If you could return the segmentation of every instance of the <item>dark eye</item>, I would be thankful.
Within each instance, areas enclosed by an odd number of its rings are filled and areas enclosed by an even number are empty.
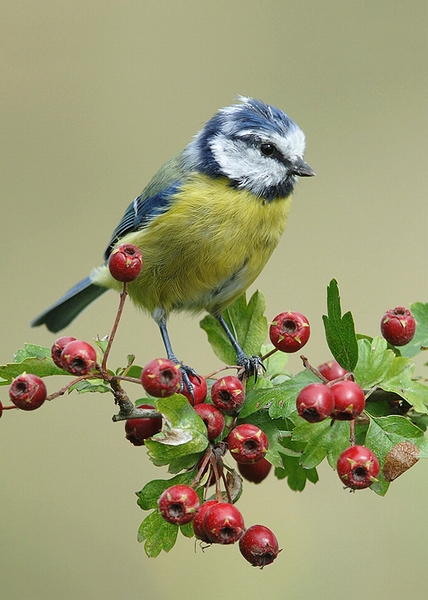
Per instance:
[[[263,143],[260,145],[260,149],[263,155],[264,154],[266,156],[272,156],[274,153],[276,149],[275,145],[270,143]]]

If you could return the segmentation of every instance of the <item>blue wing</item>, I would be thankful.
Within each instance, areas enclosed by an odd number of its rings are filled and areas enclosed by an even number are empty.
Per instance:
[[[173,196],[180,186],[180,182],[176,182],[152,197],[146,197],[144,193],[137,197],[128,207],[119,224],[114,231],[108,246],[104,254],[104,259],[107,261],[113,248],[119,240],[127,234],[144,228],[154,218],[167,211]]]
[[[114,231],[104,255],[105,260],[107,260],[115,244],[126,234],[144,228],[157,216],[168,210],[174,194],[179,188],[186,174],[181,153],[166,163],[156,174],[140,196],[135,199],[127,209],[121,221]],[[54,304],[33,320],[30,326],[37,326],[45,324],[50,331],[57,332],[65,327],[87,306],[108,289],[93,282],[89,276],[72,288]]]

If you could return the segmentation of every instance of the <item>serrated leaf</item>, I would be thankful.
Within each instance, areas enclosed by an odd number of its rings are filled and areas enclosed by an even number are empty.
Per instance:
[[[337,421],[332,424],[330,420],[327,419],[319,423],[311,423],[303,422],[295,427],[292,437],[292,440],[305,444],[300,461],[303,467],[310,469],[320,464],[325,457],[329,457],[329,462],[334,469],[336,465],[337,457],[349,444],[349,422],[343,422]]]
[[[264,316],[265,300],[262,292],[256,291],[251,297],[247,305],[245,293],[241,296],[223,313],[223,317],[235,338],[247,356],[260,355],[261,347],[267,336],[268,326],[266,317]],[[227,364],[236,364],[236,355],[224,330],[216,319],[209,314],[201,320],[200,325],[208,335],[208,339],[217,357]]]
[[[327,343],[334,357],[345,370],[352,372],[358,360],[358,346],[352,314],[349,311],[342,316],[339,289],[337,281],[334,278],[330,283],[327,289],[327,315],[323,315],[323,319],[325,330]]]
[[[380,495],[385,495],[389,487],[390,482],[386,481],[382,473],[385,457],[392,447],[401,442],[406,442],[411,441],[425,454],[428,450],[428,442],[421,430],[405,417],[397,415],[390,415],[385,417],[371,417],[365,443],[377,457],[381,466],[381,472],[378,477],[378,481],[372,484],[371,489]]]
[[[399,348],[400,352],[402,356],[412,357],[418,354],[423,349],[428,348],[428,303],[417,302],[410,305],[410,309],[416,321],[417,325],[414,338],[407,344]]]
[[[162,432],[145,441],[149,456],[155,465],[159,466],[168,464],[175,460],[186,456],[203,452],[208,444],[206,426],[191,406],[186,398],[179,394],[166,398],[160,398],[155,401],[155,409],[164,416],[164,423]],[[177,446],[171,444],[173,431],[175,440],[181,436],[181,440]]]
[[[67,372],[57,367],[51,357],[51,352],[50,348],[39,346],[32,344],[25,344],[24,348],[17,351],[14,356],[14,362],[0,366],[0,385],[7,385],[11,383],[13,379],[24,372],[34,374],[40,377],[44,377],[56,375],[69,375]]]
[[[140,543],[145,541],[144,548],[148,557],[157,557],[161,551],[169,552],[175,545],[179,529],[176,525],[169,523],[163,519],[158,510],[155,510],[146,517],[139,527],[137,539]]]
[[[413,379],[414,365],[410,358],[402,356],[396,356],[393,351],[387,348],[387,342],[381,337],[376,337],[370,342],[365,339],[358,340],[359,350],[359,359],[354,372],[357,383],[364,388],[380,388],[387,392],[396,393],[414,407],[415,411],[419,413],[428,413],[428,386]]]

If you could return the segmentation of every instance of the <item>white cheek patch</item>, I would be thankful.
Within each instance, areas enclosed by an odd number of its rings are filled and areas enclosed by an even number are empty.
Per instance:
[[[281,163],[274,159],[262,155],[258,149],[247,145],[244,141],[238,140],[231,140],[222,134],[218,134],[211,142],[210,147],[216,160],[225,176],[240,183],[240,187],[249,188],[256,196],[261,196],[268,187],[278,186],[287,176],[287,168]]]

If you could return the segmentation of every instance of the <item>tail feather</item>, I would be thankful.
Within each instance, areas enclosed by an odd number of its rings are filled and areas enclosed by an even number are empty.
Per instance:
[[[92,283],[90,277],[87,277],[72,288],[61,298],[32,321],[30,326],[35,327],[45,324],[51,332],[55,333],[64,328],[77,317],[80,312],[101,295],[109,289]]]

